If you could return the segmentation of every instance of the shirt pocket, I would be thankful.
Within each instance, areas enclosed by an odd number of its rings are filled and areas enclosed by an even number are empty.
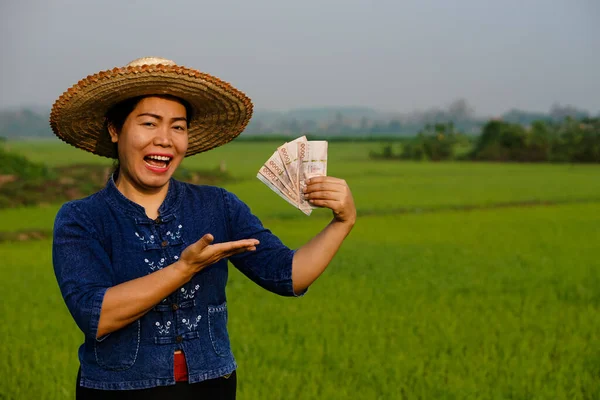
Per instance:
[[[227,307],[227,302],[217,306],[208,305],[208,315],[209,335],[214,350],[216,354],[222,357],[228,357],[231,353],[230,342],[227,329],[227,322],[228,318]]]
[[[124,328],[117,331],[113,332],[99,340],[94,341],[95,358],[99,366],[105,369],[113,371],[122,371],[131,368],[134,364],[137,358],[140,342],[140,328],[141,324],[139,318],[138,320]]]

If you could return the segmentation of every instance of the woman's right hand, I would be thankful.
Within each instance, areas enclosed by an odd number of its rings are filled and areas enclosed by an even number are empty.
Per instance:
[[[180,264],[182,271],[187,275],[192,276],[207,267],[221,260],[246,251],[255,251],[259,241],[255,239],[246,239],[235,241],[213,244],[214,237],[210,234],[206,234],[196,242],[188,246],[181,254],[178,264]]]

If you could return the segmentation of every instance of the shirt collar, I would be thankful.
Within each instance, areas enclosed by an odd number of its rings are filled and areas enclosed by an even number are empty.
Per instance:
[[[110,175],[104,190],[104,197],[109,204],[127,214],[135,218],[137,223],[153,223],[157,220],[152,220],[146,215],[144,207],[134,202],[121,193],[116,186],[115,179],[116,173]],[[158,211],[160,220],[166,222],[172,218],[175,211],[179,206],[182,197],[180,194],[182,190],[181,183],[172,178],[169,181],[168,192]]]

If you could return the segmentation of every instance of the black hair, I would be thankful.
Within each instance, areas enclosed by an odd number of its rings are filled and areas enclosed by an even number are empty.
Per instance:
[[[188,102],[176,96],[165,94],[161,94],[159,95],[145,95],[129,98],[118,103],[109,109],[105,116],[105,125],[107,135],[108,133],[108,127],[112,125],[119,135],[125,122],[125,121],[141,100],[147,97],[157,97],[176,101],[182,104],[186,110],[186,120],[188,129],[194,116],[192,107]],[[120,164],[118,158],[117,158],[113,165],[112,175],[114,174],[115,180],[118,175]],[[115,149],[115,153],[118,154],[118,148],[117,143],[114,143]]]
[[[119,134],[125,121],[129,115],[135,108],[141,100],[147,97],[156,97],[168,99],[176,101],[182,104],[186,110],[187,127],[189,128],[191,121],[193,118],[193,110],[190,104],[186,101],[178,97],[170,95],[142,95],[124,100],[111,107],[105,116],[106,127],[113,126]]]

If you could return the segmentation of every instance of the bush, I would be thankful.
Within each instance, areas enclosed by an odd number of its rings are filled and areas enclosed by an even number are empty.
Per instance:
[[[7,151],[5,148],[0,146],[0,159],[3,161],[0,164],[0,175],[10,175],[31,180],[44,179],[51,177],[53,173],[45,165],[34,163],[30,161],[22,155]]]
[[[464,146],[469,144],[470,140],[467,136],[454,131],[453,123],[443,124],[427,125],[424,129],[420,131],[416,137],[410,140],[406,140],[402,145],[402,151],[398,154],[393,153],[392,144],[386,144],[380,153],[374,152],[369,153],[371,158],[388,159],[421,160],[429,160],[436,161],[449,160],[454,158],[454,148],[457,146]]]
[[[477,160],[498,161],[553,162],[582,162],[595,163],[600,162],[600,119],[585,119],[578,121],[568,118],[561,123],[556,123],[541,121],[536,121],[527,129],[520,125],[493,120],[488,122],[485,126],[474,150],[469,157]]]

